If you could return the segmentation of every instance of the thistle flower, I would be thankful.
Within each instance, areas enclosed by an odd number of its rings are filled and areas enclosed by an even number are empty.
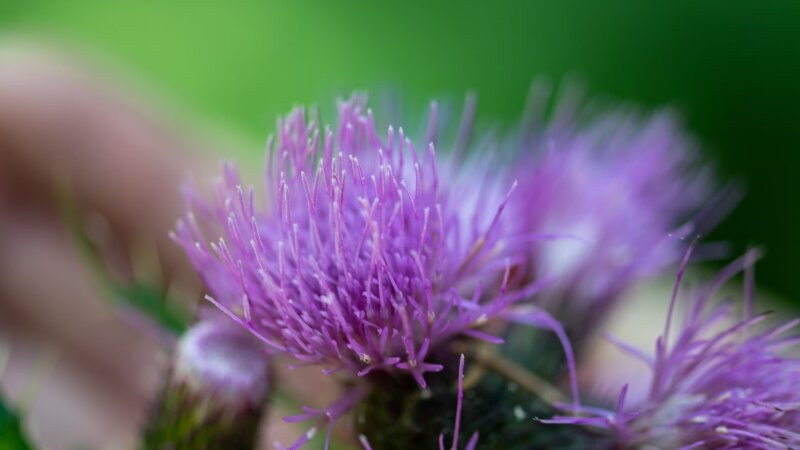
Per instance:
[[[203,449],[207,448],[252,449],[255,443],[259,423],[264,411],[264,402],[270,386],[268,363],[261,345],[250,335],[227,321],[207,320],[194,326],[186,332],[179,342],[174,357],[170,378],[155,408],[145,435],[145,449]]]
[[[232,166],[227,166],[214,205],[194,203],[205,216],[198,222],[192,213],[177,224],[176,237],[213,293],[208,299],[272,348],[289,354],[304,363],[328,366],[328,372],[345,369],[362,376],[375,369],[407,370],[424,387],[424,372],[440,370],[441,366],[427,361],[429,350],[458,333],[487,337],[475,329],[508,303],[501,293],[514,255],[496,230],[505,202],[484,206],[495,215],[484,227],[473,226],[488,210],[464,211],[458,199],[475,188],[466,183],[456,187],[438,176],[435,150],[431,143],[422,157],[402,131],[390,128],[384,141],[377,134],[371,112],[365,112],[361,98],[339,103],[339,124],[336,130],[320,131],[315,117],[308,123],[305,112],[299,108],[278,124],[277,145],[270,144],[270,161],[266,177],[271,200],[261,211],[256,208],[253,189],[246,191]],[[218,242],[208,243],[209,221],[225,232]],[[483,285],[493,288],[493,292],[482,291]]]
[[[193,211],[178,223],[172,238],[181,244],[213,295],[206,298],[277,352],[287,353],[304,364],[325,366],[325,374],[343,370],[361,377],[375,370],[410,374],[423,389],[427,385],[423,374],[443,369],[431,356],[456,336],[465,335],[497,343],[502,340],[477,329],[492,318],[522,322],[558,331],[571,368],[575,368],[569,345],[557,322],[542,311],[516,311],[508,307],[535,294],[544,283],[512,280],[512,268],[522,264],[526,256],[513,231],[517,221],[503,212],[516,183],[504,177],[488,183],[488,175],[466,176],[477,164],[462,164],[457,150],[450,161],[437,158],[434,143],[437,126],[436,107],[431,116],[425,152],[421,155],[402,129],[389,128],[385,137],[380,137],[361,97],[338,103],[338,128],[320,130],[317,115],[298,108],[278,123],[277,139],[268,141],[269,157],[266,173],[266,192],[271,199],[257,209],[253,187],[245,190],[235,169],[228,165],[216,187],[216,201],[210,204],[190,192]],[[367,394],[367,387],[358,385],[324,411],[305,408],[307,413],[284,420],[297,421],[313,419],[334,422]],[[468,119],[455,149],[466,146]],[[293,446],[303,445],[316,431],[316,426]],[[578,402],[575,378],[571,377],[574,401]],[[504,184],[505,194],[496,195],[498,184]],[[208,242],[217,233],[224,235],[215,242]]]
[[[660,113],[648,118],[621,111],[608,111],[586,117],[579,113],[577,95],[568,95],[560,101],[552,119],[548,122],[535,113],[545,102],[540,91],[535,89],[521,134],[523,157],[530,160],[518,166],[517,177],[520,181],[520,194],[512,198],[510,207],[520,214],[526,232],[561,235],[549,242],[534,242],[531,256],[534,272],[539,276],[552,276],[557,282],[539,301],[564,322],[573,339],[583,337],[605,317],[621,294],[636,281],[660,270],[679,259],[684,247],[678,236],[699,230],[690,223],[679,230],[682,222],[692,218],[701,219],[698,209],[707,200],[710,185],[707,170],[698,164],[693,145],[668,113]]]
[[[594,418],[560,418],[548,422],[598,426],[611,431],[617,440],[617,448],[714,448],[737,449],[786,449],[800,447],[800,393],[797,389],[797,381],[800,374],[800,360],[796,359],[799,341],[797,335],[785,336],[800,323],[799,319],[777,327],[760,327],[767,314],[752,315],[753,291],[751,267],[758,254],[754,250],[728,266],[707,286],[695,293],[688,307],[687,316],[674,341],[670,340],[670,329],[680,280],[685,269],[686,259],[679,272],[664,332],[656,342],[655,355],[651,357],[629,346],[622,347],[649,365],[653,373],[648,395],[642,404],[626,409],[625,402],[626,386],[622,391],[615,412],[594,412]],[[726,281],[742,269],[746,270],[744,318],[737,318],[729,304],[709,306],[710,299]]]

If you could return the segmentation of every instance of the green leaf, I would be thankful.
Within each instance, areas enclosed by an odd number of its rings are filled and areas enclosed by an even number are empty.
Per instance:
[[[23,431],[21,419],[18,415],[10,406],[5,403],[4,399],[0,396],[0,450],[32,450],[34,447],[30,445]]]
[[[141,283],[128,286],[120,285],[111,285],[115,298],[119,301],[146,315],[162,327],[176,335],[182,334],[188,327],[189,322],[187,318],[171,307],[168,301],[158,288],[145,284]]]

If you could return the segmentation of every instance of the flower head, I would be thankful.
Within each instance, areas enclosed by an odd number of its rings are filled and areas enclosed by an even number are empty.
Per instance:
[[[669,114],[661,113],[649,118],[621,111],[611,111],[585,118],[576,112],[577,100],[568,96],[562,100],[554,117],[549,122],[530,116],[522,133],[524,157],[532,161],[519,165],[520,195],[513,197],[511,207],[516,207],[527,232],[557,235],[551,242],[534,242],[531,256],[534,272],[539,276],[553,276],[557,284],[541,301],[574,332],[574,324],[587,331],[606,315],[620,295],[637,280],[660,270],[679,259],[684,245],[678,237],[688,232],[699,232],[695,227],[678,230],[682,223],[698,213],[699,206],[707,200],[709,181],[707,171],[699,165],[692,144]]]
[[[423,374],[442,367],[427,360],[431,349],[459,332],[492,339],[473,329],[492,317],[510,301],[502,295],[516,251],[500,231],[508,221],[500,217],[508,196],[476,208],[464,208],[461,198],[481,198],[481,184],[464,177],[443,176],[436,164],[450,167],[437,156],[432,141],[418,150],[402,130],[390,128],[384,137],[378,135],[371,112],[365,109],[363,100],[357,97],[338,105],[339,122],[335,130],[319,128],[318,118],[299,108],[278,123],[277,139],[271,143],[266,179],[267,201],[256,203],[253,189],[244,188],[234,168],[227,166],[216,190],[216,201],[210,204],[194,198],[194,212],[178,223],[174,237],[182,246],[214,295],[208,299],[275,350],[289,354],[304,363],[326,365],[330,371],[344,369],[363,375],[375,369],[408,371],[424,386]],[[507,191],[513,189],[513,180],[503,180]],[[212,242],[216,232],[223,236]]]
[[[796,382],[800,376],[800,360],[796,359],[799,339],[797,335],[787,336],[787,332],[799,325],[798,320],[776,327],[760,327],[767,315],[752,315],[752,280],[747,272],[745,318],[737,317],[728,303],[710,306],[709,301],[725,281],[742,269],[752,265],[757,253],[751,252],[730,265],[710,284],[696,293],[688,306],[687,317],[674,339],[669,338],[675,299],[674,295],[664,333],[656,343],[655,355],[651,357],[631,348],[626,348],[649,365],[653,373],[648,396],[642,403],[629,408],[625,406],[626,385],[621,394],[616,411],[589,418],[561,418],[552,422],[594,425],[609,429],[615,434],[620,448],[688,448],[777,449],[794,448],[800,445],[800,394]],[[682,266],[675,289],[675,295],[683,272]]]

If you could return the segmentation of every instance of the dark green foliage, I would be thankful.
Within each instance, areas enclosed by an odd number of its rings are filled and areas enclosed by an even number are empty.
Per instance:
[[[610,440],[605,436],[582,428],[540,424],[534,418],[548,418],[558,413],[554,408],[535,394],[526,391],[516,384],[496,373],[476,368],[468,359],[462,416],[459,448],[463,448],[476,430],[480,433],[478,449],[518,450],[608,448]],[[444,433],[446,446],[449,450],[453,434],[457,400],[457,361],[446,365],[446,370],[437,374],[428,374],[429,391],[422,391],[411,378],[382,378],[374,381],[375,389],[355,414],[359,433],[366,435],[375,450],[437,449],[439,433]],[[481,370],[480,378],[473,383],[470,371]]]
[[[29,443],[23,431],[21,419],[15,411],[8,405],[4,401],[0,396],[0,450],[32,450],[33,448]]]
[[[261,412],[254,408],[246,408],[241,411],[226,411],[214,404],[193,394],[183,385],[165,391],[153,410],[147,427],[144,433],[143,450],[205,450],[214,449],[237,450],[253,450],[257,441]]]
[[[561,380],[567,373],[566,357],[561,344],[555,334],[550,331],[527,327],[517,326],[509,328],[504,337],[505,343],[497,347],[497,351],[517,364],[534,373],[546,380]]]

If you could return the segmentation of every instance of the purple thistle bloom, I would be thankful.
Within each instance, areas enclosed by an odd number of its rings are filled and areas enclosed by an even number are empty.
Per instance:
[[[483,196],[484,176],[469,178],[462,169],[436,156],[432,141],[421,156],[401,129],[389,128],[386,138],[378,136],[370,110],[365,111],[361,98],[339,103],[339,127],[320,131],[318,120],[299,108],[278,124],[277,142],[269,144],[270,154],[265,186],[270,200],[257,208],[252,187],[245,190],[233,166],[226,166],[222,180],[216,186],[216,201],[210,205],[193,196],[194,212],[178,223],[174,239],[179,242],[214,295],[208,299],[276,351],[288,353],[303,363],[327,366],[329,372],[345,369],[361,376],[375,369],[408,371],[424,387],[424,372],[441,370],[441,366],[428,361],[430,350],[461,333],[496,342],[500,340],[475,329],[509,305],[536,292],[538,284],[530,284],[515,295],[505,295],[511,269],[525,257],[506,231],[513,221],[501,213],[516,182],[501,178],[505,193],[501,196]],[[223,236],[210,244],[208,239],[222,232]],[[430,121],[435,130],[435,114]]]
[[[660,270],[679,259],[684,247],[678,238],[687,233],[697,233],[699,228],[688,225],[679,230],[682,223],[693,215],[699,220],[698,207],[707,200],[710,186],[708,172],[698,165],[694,147],[670,115],[664,112],[647,119],[622,111],[607,111],[598,116],[583,117],[577,112],[579,101],[574,95],[562,98],[552,120],[547,122],[532,111],[542,110],[546,99],[534,88],[529,114],[523,126],[521,147],[528,162],[520,164],[516,176],[520,181],[519,195],[513,197],[510,206],[521,216],[526,232],[556,235],[550,242],[533,242],[532,262],[535,275],[555,277],[557,283],[542,296],[540,302],[558,317],[573,333],[576,324],[581,330],[591,330],[602,320],[622,293],[636,281]],[[724,213],[719,211],[713,219]]]
[[[800,324],[798,319],[777,327],[760,327],[767,314],[752,315],[753,291],[752,266],[759,253],[752,251],[729,265],[708,285],[696,292],[688,305],[686,319],[680,327],[674,340],[670,341],[670,328],[679,286],[688,257],[688,253],[679,272],[664,332],[657,342],[653,357],[621,343],[626,351],[648,364],[653,373],[648,397],[642,403],[630,409],[625,407],[626,384],[614,412],[588,411],[593,417],[583,418],[567,417],[545,422],[578,424],[603,427],[613,432],[620,448],[675,448],[784,449],[800,447],[800,391],[796,388],[800,376],[800,360],[789,356],[797,353],[800,336],[785,334]],[[709,301],[725,282],[741,270],[745,270],[745,318],[737,318],[728,303],[710,306]]]

